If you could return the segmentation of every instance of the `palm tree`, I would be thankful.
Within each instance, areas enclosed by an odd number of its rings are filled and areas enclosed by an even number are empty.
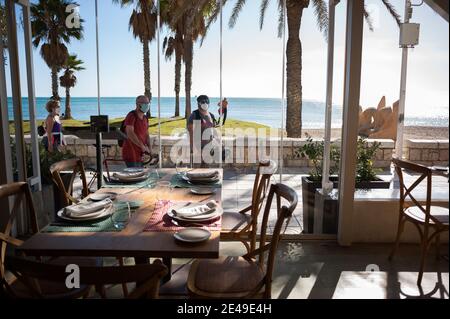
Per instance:
[[[7,35],[6,22],[6,15],[5,8],[1,3],[0,6],[0,38],[4,43],[6,40]]]
[[[78,5],[77,3],[69,0],[39,0],[36,4],[32,4],[31,9],[31,20],[33,40],[33,44],[37,49],[41,44],[40,54],[48,66],[51,70],[52,86],[52,98],[59,100],[58,87],[58,73],[66,62],[69,56],[68,50],[66,45],[70,44],[72,39],[81,40],[83,37],[83,28],[82,24],[84,20],[80,18],[80,28],[69,27],[66,23],[67,14],[65,9],[70,5]]]
[[[311,1],[315,12],[318,28],[327,35],[328,28],[328,13],[326,0],[278,0],[278,34],[281,38],[285,22],[284,9],[284,2],[286,2],[288,39],[286,52],[287,60],[287,114],[286,129],[288,137],[298,138],[302,136],[302,44],[300,38],[300,33],[303,11],[308,8]],[[229,23],[229,27],[233,28],[237,21],[239,15],[247,0],[237,0],[232,13]],[[262,29],[270,0],[261,0],[260,15],[260,28]],[[388,0],[381,0],[400,26],[400,16]],[[371,19],[366,11],[365,16],[371,30],[372,30]]]
[[[188,118],[192,112],[191,103],[192,73],[193,68],[194,42],[201,38],[204,39],[208,29],[211,24],[207,21],[212,21],[217,15],[219,6],[217,0],[170,0],[168,10],[172,13],[172,18],[169,24],[173,26],[181,22],[184,37],[183,42],[183,56],[185,64],[185,90],[186,100],[185,117]]]
[[[183,32],[184,22],[182,18],[181,18],[173,25],[170,24],[172,20],[172,14],[167,3],[164,3],[161,9],[162,12],[161,17],[163,22],[168,25],[170,30],[170,34],[164,38],[163,45],[163,51],[165,54],[166,60],[170,60],[174,54],[175,56],[175,83],[174,87],[175,95],[175,112],[174,116],[179,118],[180,114],[180,100],[181,78],[181,69],[183,60],[184,50],[183,46],[184,42],[184,37]]]
[[[135,5],[129,21],[129,29],[132,31],[135,38],[139,38],[143,46],[143,56],[144,78],[144,95],[148,97],[151,101],[152,96],[151,89],[150,51],[149,43],[155,39],[157,26],[157,12],[154,0],[113,0],[114,3],[118,3],[123,7],[131,5]]]
[[[65,119],[72,119],[71,104],[71,100],[70,89],[74,87],[77,82],[77,78],[74,73],[77,71],[86,70],[82,65],[85,63],[81,60],[77,59],[77,55],[71,54],[67,60],[65,65],[63,66],[64,70],[64,74],[60,78],[60,85],[66,89],[65,112]]]
[[[181,70],[183,59],[183,36],[182,32],[176,31],[173,36],[168,36],[164,39],[163,46],[163,50],[165,53],[166,60],[170,60],[174,54],[175,56],[175,83],[174,87],[175,95],[175,112],[174,116],[179,118],[180,114],[180,99],[181,77]]]

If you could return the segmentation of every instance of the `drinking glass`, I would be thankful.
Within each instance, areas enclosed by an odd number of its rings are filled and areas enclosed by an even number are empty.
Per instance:
[[[126,209],[119,209],[111,215],[111,219],[114,227],[117,229],[121,230],[125,229],[131,217],[131,212],[130,203],[126,201],[127,206]]]

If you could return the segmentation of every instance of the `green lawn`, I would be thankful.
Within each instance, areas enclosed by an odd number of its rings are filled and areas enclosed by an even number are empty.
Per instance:
[[[165,136],[169,136],[173,134],[175,130],[182,130],[186,128],[186,120],[183,118],[161,118],[161,134]],[[267,126],[251,122],[241,121],[232,119],[228,119],[224,129],[236,129],[238,128],[243,130],[250,129],[258,130],[259,129],[266,129],[268,134],[270,128]],[[72,131],[77,128],[82,129],[87,129],[88,125],[86,121],[70,120],[63,120],[63,126],[64,128]],[[158,134],[158,118],[151,118],[149,124],[149,133],[153,135]],[[119,128],[124,118],[119,118],[110,120],[110,126]],[[30,134],[30,125],[29,121],[24,121],[23,125],[25,134]],[[10,121],[10,131],[12,135],[15,131],[14,124]],[[41,124],[44,120],[38,120],[37,123]]]

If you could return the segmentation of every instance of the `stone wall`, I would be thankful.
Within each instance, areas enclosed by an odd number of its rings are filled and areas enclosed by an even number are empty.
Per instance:
[[[232,163],[225,163],[223,167],[241,167],[254,166],[255,159],[258,160],[258,153],[270,155],[270,146],[275,147],[281,143],[278,138],[271,138],[263,139],[259,138],[251,140],[245,139],[237,139],[233,137],[224,137],[223,142],[233,153]],[[426,140],[406,140],[404,146],[404,153],[405,159],[421,163],[428,166],[435,165],[439,165],[448,166],[449,160],[449,140],[443,140],[436,141]],[[285,167],[312,167],[312,163],[308,159],[301,156],[299,148],[307,143],[307,139],[299,139],[285,138],[283,141],[283,158]],[[94,148],[95,140],[91,140],[81,139],[74,136],[66,136],[67,149],[85,161],[86,166],[95,166],[96,149]],[[391,159],[394,152],[395,144],[393,140],[380,139],[378,140],[368,140],[369,143],[377,142],[381,144],[380,148],[377,152],[374,167],[386,169],[389,168]],[[175,165],[170,159],[170,154],[173,147],[179,143],[181,139],[177,137],[162,137],[163,163],[165,167],[171,167]],[[104,140],[102,144],[112,146],[106,150],[108,158],[121,161],[121,149],[118,145],[116,140]],[[155,153],[158,148],[158,138],[152,137]],[[274,154],[276,160],[279,154]]]
[[[449,140],[425,140],[411,139],[405,141],[404,146],[404,157],[411,161],[429,166],[435,165],[438,166],[449,166]]]

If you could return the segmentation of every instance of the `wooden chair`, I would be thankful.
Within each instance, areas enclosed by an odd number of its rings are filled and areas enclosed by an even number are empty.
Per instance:
[[[90,192],[88,186],[84,166],[82,160],[78,158],[74,158],[58,162],[54,164],[50,167],[50,171],[54,182],[57,186],[59,191],[59,197],[62,204],[62,208],[69,206],[78,202],[78,200],[73,197],[73,184],[76,177],[79,172],[82,183],[82,199],[88,196]],[[61,177],[61,172],[68,171],[72,172],[70,179],[66,184]],[[127,287],[125,284],[122,285],[125,297],[128,294]],[[117,258],[120,266],[124,266],[124,262],[123,258]]]
[[[140,283],[134,290],[125,297],[128,299],[133,299],[145,297],[150,299],[154,299],[158,298],[160,281],[167,273],[167,267],[162,264],[158,259],[153,264],[149,265],[124,266],[116,267],[87,267],[83,266],[79,267],[79,280],[80,286],[90,287],[131,283],[136,282]],[[40,285],[35,283],[45,282],[58,285],[65,285],[66,280],[69,275],[66,271],[67,264],[51,264],[38,262],[16,257],[11,257],[6,260],[6,267],[14,274],[27,290],[29,297],[35,299],[57,299],[76,298],[80,296],[73,294],[69,294],[66,292],[50,294],[43,292]],[[17,297],[15,294],[11,297]],[[72,291],[66,288],[67,291]]]
[[[260,212],[269,187],[271,178],[276,171],[278,165],[273,161],[260,161],[258,167],[253,187],[252,198],[251,205],[238,212],[225,212],[222,217],[222,222],[221,241],[239,241],[243,243],[248,252],[255,250],[258,218]]]
[[[57,186],[59,191],[59,195],[60,201],[62,208],[66,207],[78,202],[78,200],[73,197],[73,184],[76,177],[79,172],[80,174],[83,188],[82,189],[82,198],[86,197],[90,194],[88,187],[84,166],[82,160],[77,158],[57,162],[50,167],[50,172],[52,176],[54,182]],[[65,182],[61,176],[61,172],[70,170],[71,175],[69,180]]]
[[[22,203],[28,212],[28,219],[31,229],[32,234],[39,232],[35,209],[31,192],[28,184],[22,182],[5,185],[0,185],[0,199],[7,199],[11,197],[15,197],[13,207],[11,212],[1,212],[8,215],[9,219],[4,231],[0,231],[0,286],[5,291],[10,293],[14,291],[23,291],[23,286],[13,278],[8,281],[6,277],[5,262],[7,251],[12,251],[23,244],[23,241],[12,236],[13,225],[16,220]],[[67,292],[64,285],[51,285],[43,284],[42,288],[45,293],[65,292],[69,296],[80,297],[88,292],[87,287],[83,287],[78,290]],[[85,266],[97,266],[101,265],[101,260],[93,258],[55,258],[51,263],[73,263]]]
[[[190,297],[206,299],[211,298],[223,298],[227,299],[242,298],[271,298],[271,289],[273,268],[281,231],[284,222],[291,217],[298,203],[297,193],[291,188],[282,184],[271,185],[264,213],[259,244],[259,248],[253,250],[249,253],[241,257],[222,257],[216,260],[196,260],[192,265],[188,277],[187,286]],[[268,220],[273,200],[276,195],[278,218],[272,236],[270,243],[266,244]],[[281,206],[282,199],[287,200],[288,206]],[[265,262],[265,257],[267,251],[268,253],[267,265]]]
[[[398,248],[402,232],[407,221],[411,222],[417,229],[419,233],[421,241],[421,260],[419,274],[417,284],[421,285],[424,269],[426,257],[431,244],[435,239],[437,257],[439,257],[440,234],[449,230],[449,209],[436,206],[431,206],[432,184],[432,171],[427,167],[410,162],[401,160],[394,158],[393,162],[400,181],[400,206],[398,227],[395,245],[389,257],[391,261]],[[411,193],[425,179],[427,184],[425,205],[421,204]],[[403,175],[403,169],[411,171],[420,174],[419,178],[412,183],[411,186],[407,187]],[[412,201],[412,204],[407,202],[408,198]]]

